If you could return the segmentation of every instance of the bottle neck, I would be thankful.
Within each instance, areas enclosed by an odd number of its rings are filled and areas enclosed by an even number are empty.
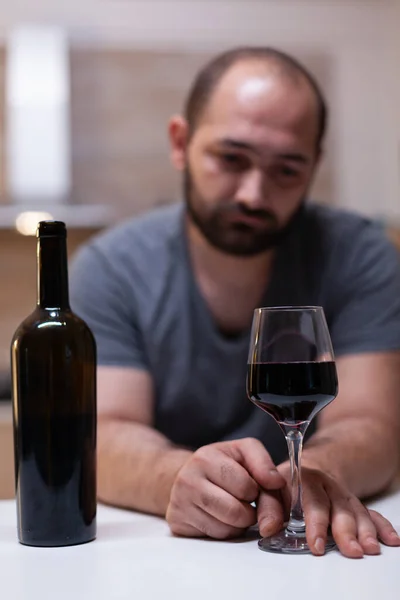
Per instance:
[[[37,253],[37,272],[38,280],[37,297],[38,307],[45,309],[55,308],[64,309],[69,309],[68,278],[67,253],[66,240],[64,236],[54,236],[38,238]]]

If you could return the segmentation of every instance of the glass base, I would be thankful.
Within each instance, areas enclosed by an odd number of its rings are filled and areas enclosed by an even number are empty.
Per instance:
[[[312,553],[308,545],[305,533],[299,533],[295,535],[290,533],[285,530],[283,530],[278,533],[270,537],[259,539],[258,546],[260,550],[268,552],[288,554],[310,554]],[[336,544],[332,536],[328,534],[325,549],[325,553],[330,551],[336,548]]]

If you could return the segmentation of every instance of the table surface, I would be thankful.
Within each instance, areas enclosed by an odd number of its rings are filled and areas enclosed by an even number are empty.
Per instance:
[[[382,555],[355,560],[346,559],[336,551],[329,553],[323,557],[278,555],[261,552],[254,537],[240,541],[223,542],[209,540],[176,538],[171,535],[164,520],[150,516],[98,505],[98,535],[95,541],[84,545],[59,548],[36,548],[19,545],[16,536],[16,501],[0,501],[0,557],[1,589],[9,600],[65,600],[95,599],[100,600],[138,599],[209,600],[277,599],[314,600],[400,600],[400,548],[382,547]],[[400,533],[400,488],[370,504],[391,520]]]

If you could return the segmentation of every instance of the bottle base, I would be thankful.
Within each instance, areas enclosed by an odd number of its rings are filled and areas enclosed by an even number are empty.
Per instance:
[[[78,537],[70,537],[50,538],[45,536],[41,536],[37,534],[33,535],[30,533],[18,531],[18,540],[21,545],[35,547],[62,547],[85,544],[94,541],[96,538],[96,531],[92,534]]]

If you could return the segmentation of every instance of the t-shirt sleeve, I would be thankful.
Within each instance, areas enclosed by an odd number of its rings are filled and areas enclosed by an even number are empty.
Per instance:
[[[332,298],[326,302],[330,307],[330,331],[336,356],[352,353],[384,351],[396,350],[400,349],[400,263],[398,251],[387,238],[381,227],[373,223],[368,223],[350,240],[341,240],[343,247],[339,251],[340,243],[335,253],[334,267],[335,275],[331,269],[331,277],[336,283],[332,290]]]
[[[138,315],[135,304],[135,300],[128,291],[126,283],[108,259],[106,254],[93,245],[87,245],[78,251],[73,260],[70,269],[70,296],[71,308],[75,314],[84,320],[91,329],[95,337],[97,346],[98,365],[121,366],[134,367],[147,370],[149,367],[142,336],[138,321]]]

